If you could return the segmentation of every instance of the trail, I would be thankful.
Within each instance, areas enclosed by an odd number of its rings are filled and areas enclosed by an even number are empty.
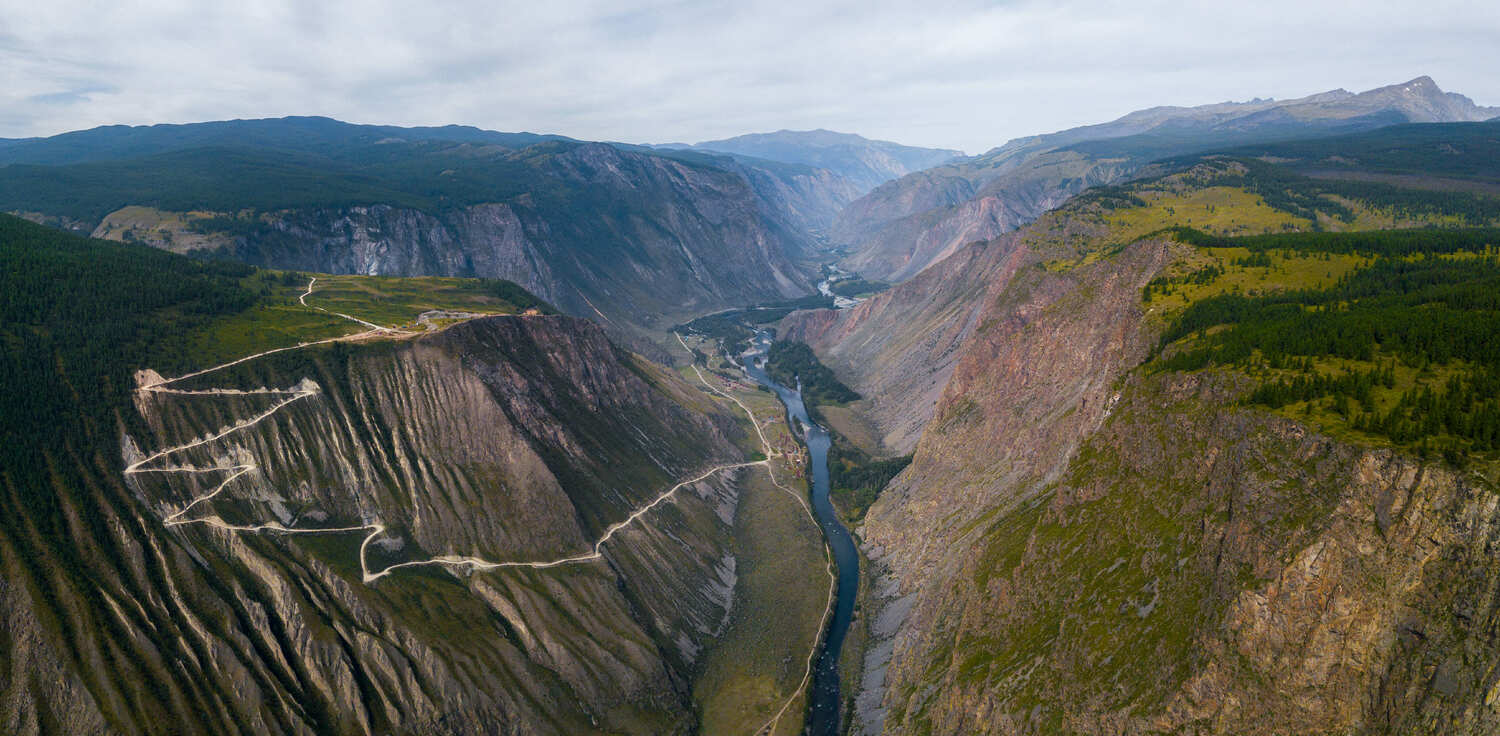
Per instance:
[[[480,570],[511,568],[543,569],[602,559],[604,545],[620,531],[641,519],[653,508],[674,496],[679,490],[723,471],[760,465],[770,467],[771,447],[760,434],[767,456],[766,460],[718,465],[691,479],[679,482],[622,520],[610,526],[586,553],[544,561],[493,561],[471,556],[446,555],[394,564],[372,572],[368,564],[367,547],[387,529],[379,520],[355,526],[321,528],[291,527],[275,521],[254,525],[232,524],[216,514],[190,518],[185,517],[195,507],[218,496],[229,484],[260,467],[252,463],[219,465],[208,467],[185,465],[148,466],[169,456],[212,443],[227,436],[259,424],[294,402],[319,394],[322,390],[308,379],[289,389],[237,389],[217,388],[190,390],[168,388],[170,384],[211,373],[267,355],[338,341],[359,339],[378,334],[410,334],[305,303],[305,299],[312,294],[316,280],[315,276],[298,300],[302,305],[344,318],[370,328],[364,332],[264,351],[205,369],[140,386],[136,391],[163,394],[206,396],[278,395],[286,397],[261,412],[202,438],[160,450],[127,466],[123,472],[128,475],[148,473],[174,473],[197,474],[222,472],[229,474],[213,488],[164,518],[165,526],[198,524],[230,532],[268,532],[284,534],[332,534],[368,531],[360,545],[359,556],[363,583],[370,584],[399,569],[431,565],[465,566]],[[735,400],[748,413],[748,408]]]
[[[676,495],[678,491],[724,471],[764,465],[772,484],[798,502],[816,526],[816,518],[807,500],[776,477],[771,458],[778,457],[752,410],[742,401],[710,383],[694,363],[692,367],[700,382],[710,391],[733,402],[748,416],[767,457],[763,460],[717,465],[693,478],[679,482],[620,521],[611,525],[586,553],[543,561],[494,561],[472,556],[446,555],[397,563],[372,572],[368,563],[368,546],[385,532],[386,526],[379,520],[354,526],[314,528],[288,526],[276,521],[250,525],[229,523],[216,514],[189,518],[187,513],[218,496],[234,481],[260,467],[252,462],[200,467],[189,465],[166,465],[146,467],[175,454],[210,444],[234,433],[256,426],[292,403],[320,394],[321,389],[308,378],[288,389],[174,389],[169,385],[215,372],[265,356],[340,341],[362,340],[370,337],[412,334],[305,303],[313,292],[317,278],[313,276],[298,301],[303,306],[340,317],[369,329],[362,332],[263,351],[215,366],[138,386],[137,392],[198,396],[234,396],[263,395],[284,397],[265,410],[207,436],[157,451],[125,467],[124,474],[171,473],[195,474],[226,473],[226,477],[206,493],[200,495],[164,518],[163,524],[168,527],[196,524],[234,533],[329,534],[368,532],[359,546],[359,557],[363,583],[371,584],[401,569],[438,564],[486,571],[507,568],[545,569],[603,559],[603,547],[619,532],[642,519],[652,509]],[[772,734],[787,711],[808,686],[812,676],[818,643],[830,612],[837,581],[832,562],[825,545],[826,570],[830,581],[829,593],[800,684],[772,718],[754,733]],[[690,350],[680,334],[673,333],[685,349]]]
[[[807,688],[812,676],[819,642],[833,608],[832,604],[837,590],[837,577],[829,550],[825,543],[824,549],[827,573],[829,577],[829,592],[819,624],[816,630],[806,665],[804,678],[788,699],[771,719],[754,732],[757,736],[774,734],[780,720],[795,701]],[[769,461],[776,455],[762,430],[758,420],[748,406],[732,395],[714,386],[708,382],[696,364],[692,362],[691,366],[701,382],[711,391],[734,402],[747,414],[764,448],[767,459],[764,463],[771,482],[799,503],[815,526],[818,522],[814,513],[805,498],[778,480]],[[683,339],[680,333],[673,333],[691,357],[693,351]]]
[[[395,332],[400,333],[404,331],[377,325],[349,315],[332,311],[316,305],[307,305],[305,301],[306,297],[312,294],[317,277],[312,277],[305,292],[299,298],[299,302],[304,306],[310,306],[310,308],[340,317],[360,324],[369,328],[373,331],[382,332]]]

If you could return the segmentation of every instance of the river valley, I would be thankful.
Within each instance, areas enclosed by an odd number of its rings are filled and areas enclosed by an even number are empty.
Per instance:
[[[815,736],[831,736],[839,732],[840,696],[839,662],[841,649],[850,625],[858,589],[859,561],[851,535],[839,520],[831,503],[828,459],[831,437],[828,431],[811,420],[799,388],[791,389],[773,380],[764,370],[765,354],[771,342],[770,333],[759,330],[749,349],[741,357],[745,370],[752,379],[774,392],[784,405],[794,434],[800,434],[808,448],[813,482],[811,498],[814,513],[837,563],[838,579],[834,609],[818,651],[809,697],[809,711],[805,733]]]

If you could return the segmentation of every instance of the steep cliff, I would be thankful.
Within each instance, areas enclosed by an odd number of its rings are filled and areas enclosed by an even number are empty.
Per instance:
[[[909,453],[929,420],[965,343],[976,327],[987,295],[1004,287],[1019,261],[1015,258],[1017,238],[1011,237],[986,246],[976,244],[963,250],[897,288],[877,294],[851,309],[798,311],[781,321],[779,337],[810,344],[821,359],[863,396],[862,409],[880,433],[881,446],[895,454]]]
[[[1335,396],[1273,410],[1252,393],[1281,372],[1269,346],[1240,363],[1204,364],[1195,342],[1229,334],[1207,326],[1176,333],[1163,358],[1151,358],[1163,331],[1188,304],[1285,292],[1290,303],[1326,288],[1357,288],[1351,279],[1383,256],[1391,269],[1445,266],[1366,235],[1200,239],[1181,242],[1162,227],[1184,221],[1213,232],[1295,231],[1341,206],[1348,223],[1417,216],[1420,207],[1393,209],[1412,194],[1371,188],[1367,202],[1321,194],[1316,184],[1246,164],[1215,160],[1185,172],[1079,198],[1010,236],[970,247],[854,310],[794,314],[787,326],[858,387],[909,385],[913,371],[943,382],[909,466],[883,490],[858,532],[872,565],[871,634],[856,702],[855,733],[1249,733],[1486,733],[1496,729],[1496,598],[1487,552],[1500,529],[1485,420],[1465,424],[1473,443],[1437,435],[1437,445],[1473,449],[1445,455],[1373,424],[1372,415],[1400,416],[1430,393],[1463,389],[1451,370],[1399,355],[1401,335],[1386,328],[1374,358],[1307,358],[1332,377],[1389,359],[1401,377],[1395,387],[1341,413]],[[1476,262],[1444,271],[1460,281],[1494,271],[1485,261],[1494,230],[1458,234],[1423,231],[1426,246]],[[880,335],[958,334],[955,347],[907,364],[880,351]],[[1495,205],[1431,197],[1427,218],[1455,220],[1470,208],[1494,218]],[[921,301],[949,290],[970,296],[930,318]],[[1406,287],[1414,313],[1437,321],[1442,306]],[[1466,322],[1488,324],[1494,300],[1482,297]],[[1296,355],[1321,356],[1316,340],[1298,346]],[[1495,410],[1482,402],[1461,411],[1476,417]],[[916,416],[928,402],[900,396]],[[1266,250],[1234,250],[1265,238]],[[1323,242],[1365,245],[1324,249]]]
[[[336,273],[488,277],[515,280],[572,315],[601,318],[618,335],[636,336],[716,309],[803,295],[813,290],[809,276],[797,264],[814,244],[808,229],[828,227],[834,213],[854,195],[846,182],[822,169],[726,157],[464,129],[399,129],[290,119],[87,131],[30,142],[0,169],[0,206],[40,221],[78,225],[99,237],[144,242],[178,251],[213,249],[226,256],[262,266]]]
[[[246,309],[242,266],[191,261],[143,248],[86,241],[4,220],[0,243],[7,270],[6,340],[28,349],[4,352],[4,375],[25,380],[31,391],[6,397],[6,461],[0,519],[0,725],[8,733],[488,733],[685,732],[694,729],[693,678],[732,608],[737,554],[732,541],[747,436],[735,413],[671,373],[614,346],[594,323],[558,315],[477,318],[419,336],[359,338],[280,350],[197,374],[180,373],[197,362],[176,338]],[[184,377],[166,381],[153,371],[116,375],[141,358]],[[196,315],[174,331],[150,323]],[[77,321],[102,309],[97,324]]]
[[[482,276],[516,281],[570,314],[602,318],[605,323],[660,328],[713,309],[804,294],[809,284],[790,259],[799,252],[794,232],[777,226],[762,214],[746,181],[729,172],[686,165],[666,158],[633,155],[602,144],[590,144],[548,158],[543,176],[555,177],[564,193],[552,198],[524,194],[508,202],[477,204],[444,213],[387,205],[269,212],[224,251],[251,264],[325,272],[394,275]]]

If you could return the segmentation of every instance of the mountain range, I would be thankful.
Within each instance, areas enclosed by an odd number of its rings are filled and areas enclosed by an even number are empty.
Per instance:
[[[826,224],[853,193],[839,177],[807,166],[571,140],[555,136],[497,133],[462,127],[415,129],[352,125],[322,118],[290,118],[137,128],[109,127],[0,145],[0,208],[83,233],[138,240],[182,251],[204,251],[255,264],[339,273],[492,277],[518,282],[571,314],[593,317],[632,340],[704,311],[807,294],[813,287],[801,262],[813,244],[807,229]]]
[[[0,523],[0,732],[22,734],[289,733],[490,734],[1183,734],[1494,734],[1500,729],[1500,595],[1493,564],[1500,519],[1500,113],[1420,79],[1364,92],[1142,110],[1111,122],[1015,140],[976,157],[825,131],[781,131],[693,144],[640,145],[464,127],[400,128],[305,117],[97,129],[1,143],[0,264]]]
[[[866,600],[869,636],[851,733],[1486,733],[1500,716],[1476,706],[1493,685],[1487,673],[1500,652],[1481,644],[1500,613],[1483,552],[1500,531],[1488,494],[1495,455],[1464,439],[1450,455],[1371,417],[1400,417],[1450,376],[1405,345],[1407,329],[1463,342],[1496,359],[1493,322],[1466,338],[1458,325],[1493,320],[1493,250],[1500,239],[1500,198],[1491,196],[1498,122],[1395,126],[1358,134],[1248,147],[1239,155],[1186,156],[1157,165],[1135,182],[1088,191],[1014,232],[968,246],[852,309],[796,312],[781,323],[783,338],[805,342],[863,398],[853,412],[871,427],[840,417],[849,438],[881,454],[913,453],[911,463],[883,489],[858,530],[875,578]],[[1341,403],[1333,381],[1386,360],[1392,379],[1352,405]],[[1257,305],[1280,316],[1234,355],[1215,351]],[[1295,305],[1322,290],[1343,291],[1326,327]],[[1268,398],[1289,372],[1311,390],[1293,399]],[[1362,348],[1339,347],[1331,334],[1362,335]],[[1475,302],[1441,296],[1449,287],[1475,295]]]
[[[1482,121],[1500,115],[1500,108],[1479,107],[1462,95],[1442,91],[1429,77],[1354,94],[1341,89],[1290,100],[1261,100],[1190,107],[1157,107],[1135,112],[1111,122],[1014,140],[983,154],[908,175],[880,187],[847,206],[832,230],[832,241],[848,249],[843,265],[871,277],[898,281],[912,276],[970,242],[985,240],[1014,229],[1087,188],[1126,180],[1153,160],[1240,145],[1350,133],[1401,123]]]
[[[770,133],[748,134],[726,139],[689,144],[663,144],[657,147],[720,152],[761,159],[806,165],[829,170],[849,180],[861,195],[889,180],[939,165],[964,155],[958,150],[913,147],[885,141],[867,139],[858,135],[820,129],[807,131],[782,130]]]

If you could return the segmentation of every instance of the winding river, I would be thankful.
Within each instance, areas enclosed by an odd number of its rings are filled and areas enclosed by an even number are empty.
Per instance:
[[[851,621],[858,585],[858,557],[851,535],[838,519],[829,497],[830,485],[827,457],[831,441],[829,433],[810,419],[800,391],[787,388],[770,378],[764,370],[765,355],[771,341],[770,335],[761,330],[742,359],[746,371],[753,380],[775,392],[785,406],[795,435],[799,422],[803,429],[802,436],[809,450],[813,481],[811,500],[815,516],[833,553],[838,573],[835,607],[818,652],[812,681],[806,733],[812,736],[833,736],[838,733],[840,710],[839,656]]]

